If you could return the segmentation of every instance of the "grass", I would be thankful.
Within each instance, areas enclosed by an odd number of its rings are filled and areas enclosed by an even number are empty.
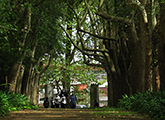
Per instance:
[[[109,116],[113,116],[117,118],[119,117],[120,118],[130,117],[131,118],[135,117],[138,118],[146,118],[147,117],[148,119],[148,116],[143,115],[138,113],[139,112],[132,111],[128,111],[121,108],[118,108],[108,107],[106,108],[101,108],[89,109],[89,111],[93,111],[91,114],[99,115],[101,118],[107,118]]]
[[[126,111],[100,111],[102,112],[98,111],[100,112],[93,112],[93,114],[102,114],[107,115],[105,114],[112,115],[126,115],[131,116],[137,114],[136,112],[132,112],[128,111],[130,112]]]

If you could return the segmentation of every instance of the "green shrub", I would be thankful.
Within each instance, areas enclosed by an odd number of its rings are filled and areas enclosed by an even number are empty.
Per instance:
[[[4,115],[8,115],[9,111],[12,111],[24,109],[37,109],[38,107],[31,104],[27,98],[27,96],[21,94],[17,94],[7,91],[0,91],[0,116]]]
[[[134,95],[130,97],[126,96],[128,95],[123,96],[123,97],[118,104],[118,107],[123,108],[129,110],[131,110],[138,111],[138,112],[146,114],[155,119],[165,119],[165,91],[153,92],[147,91],[143,93],[139,93]]]

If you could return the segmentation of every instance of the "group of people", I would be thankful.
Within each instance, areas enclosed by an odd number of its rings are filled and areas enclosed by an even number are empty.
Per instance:
[[[59,108],[61,104],[61,108],[66,108],[66,105],[69,104],[71,108],[76,108],[77,97],[76,96],[74,93],[74,92],[73,90],[70,96],[68,96],[68,94],[64,91],[66,90],[62,90],[60,95],[58,94],[56,94],[56,97],[52,97],[51,102],[50,100],[51,106],[51,108]],[[49,101],[47,96],[46,99],[43,104],[45,108],[48,108],[49,106]]]

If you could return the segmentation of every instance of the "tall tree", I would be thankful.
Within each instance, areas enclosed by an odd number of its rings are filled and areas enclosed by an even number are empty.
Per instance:
[[[28,47],[30,48],[29,57],[28,55],[24,64],[26,64],[27,68],[25,72],[24,78],[22,82],[23,85],[22,90],[22,94],[28,95],[28,97],[31,101],[31,103],[36,104],[38,104],[37,100],[39,91],[40,79],[40,75],[47,69],[50,64],[52,57],[50,56],[57,57],[56,54],[58,54],[63,48],[61,45],[63,41],[61,35],[62,34],[56,25],[56,23],[59,13],[57,10],[55,11],[54,12],[55,8],[58,8],[60,3],[54,4],[56,2],[49,0],[51,1],[46,1],[42,2],[38,7],[38,4],[34,4],[34,8],[33,10],[34,12],[33,17],[35,17],[35,18],[32,25],[33,25],[32,32],[30,32],[29,39],[31,39],[31,43],[33,43]],[[49,61],[46,67],[44,69],[43,67],[42,58],[46,52],[47,53],[50,55]],[[54,13],[57,15],[56,17],[54,14]],[[60,39],[62,41],[57,41]],[[51,7],[50,5],[51,2]],[[55,53],[54,55],[52,54]],[[29,60],[30,58],[30,62]]]
[[[160,90],[163,90],[161,91],[165,90],[165,77],[164,73],[165,69],[165,63],[164,61],[165,57],[165,53],[164,55],[165,51],[165,23],[164,25],[165,17],[164,15],[165,11],[165,1],[163,0],[159,0],[160,8],[160,34],[159,41],[158,45],[159,43],[158,50],[158,59],[159,65],[160,81]]]
[[[59,7],[61,3],[58,1],[51,0],[47,1],[43,0],[33,1],[29,1],[23,0],[19,1],[7,0],[8,1],[2,0],[1,8],[1,12],[2,19],[1,17],[0,27],[2,39],[2,45],[6,45],[0,50],[3,54],[0,57],[2,58],[0,61],[0,71],[5,70],[1,76],[1,83],[6,83],[5,78],[9,84],[10,82],[9,90],[13,92],[20,93],[27,95],[31,100],[32,104],[37,104],[37,96],[39,88],[39,77],[42,72],[44,72],[44,69],[42,69],[42,58],[44,54],[49,52],[53,49],[58,49],[54,51],[58,54],[63,47],[61,46],[62,42],[61,35],[60,30],[58,30],[57,22],[57,18],[62,15]],[[6,66],[2,65],[6,62]],[[60,42],[57,40],[61,40]]]
[[[102,0],[95,2],[91,0],[89,1],[85,1],[81,6],[81,8],[75,8],[71,6],[70,7],[73,11],[76,17],[75,21],[77,22],[77,34],[79,35],[80,45],[76,45],[69,33],[61,26],[63,30],[67,33],[70,40],[79,51],[81,51],[84,57],[84,61],[87,65],[98,66],[104,67],[107,73],[108,85],[108,99],[109,106],[113,106],[117,104],[122,95],[126,93],[127,94],[131,95],[138,92],[142,92],[147,90],[151,88],[151,78],[150,74],[151,70],[150,68],[151,58],[151,40],[153,30],[149,31],[149,28],[155,29],[154,28],[156,24],[155,20],[156,16],[155,12],[156,8],[152,9],[154,14],[150,15],[147,5],[153,6],[154,2],[150,1],[129,0],[125,1],[112,1]],[[113,9],[110,8],[115,8],[115,12]],[[110,7],[107,5],[112,5]],[[97,65],[95,61],[97,61]],[[87,19],[84,21],[82,20]],[[98,7],[95,6],[98,5]]]

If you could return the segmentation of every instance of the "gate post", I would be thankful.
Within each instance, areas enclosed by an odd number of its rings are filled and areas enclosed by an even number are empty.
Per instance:
[[[50,101],[53,96],[53,85],[51,84],[46,84],[45,87],[45,98],[48,97],[49,103],[51,102]],[[50,106],[50,104],[48,105]]]

